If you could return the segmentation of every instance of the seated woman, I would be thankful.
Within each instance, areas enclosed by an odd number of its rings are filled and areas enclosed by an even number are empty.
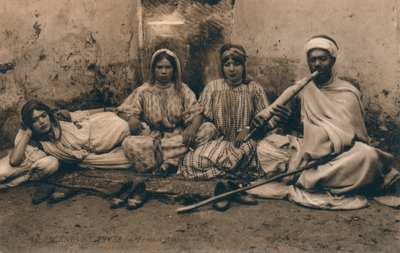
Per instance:
[[[207,85],[201,95],[199,100],[204,110],[204,114],[207,120],[215,125],[218,131],[220,138],[198,148],[194,151],[190,152],[185,156],[183,164],[180,169],[186,179],[193,180],[202,180],[231,175],[242,177],[257,176],[260,171],[257,163],[255,142],[252,140],[242,143],[241,142],[249,131],[248,127],[254,116],[268,106],[268,101],[265,93],[262,87],[256,82],[249,80],[246,74],[246,53],[241,45],[227,44],[220,49],[221,61],[221,71],[224,78],[213,81]]]
[[[36,100],[29,100],[23,106],[21,112],[21,116],[24,127],[18,131],[15,141],[15,146],[9,155],[2,159],[0,163],[0,188],[5,188],[15,186],[25,181],[29,180],[38,179],[53,173],[58,169],[59,161],[71,163],[76,163],[82,167],[109,168],[130,168],[130,163],[120,146],[124,138],[129,135],[129,129],[128,124],[114,113],[110,112],[93,113],[100,110],[81,111],[66,113],[70,117],[72,122],[58,120],[55,114],[47,105],[40,101]]]
[[[140,172],[155,172],[162,175],[166,175],[169,169],[180,165],[184,154],[191,148],[201,145],[214,138],[216,134],[215,127],[210,123],[202,123],[202,110],[190,88],[181,80],[181,69],[179,61],[175,53],[167,49],[160,49],[154,53],[151,59],[151,80],[138,88],[117,108],[118,115],[128,121],[132,136],[127,137],[123,142],[122,146],[133,167]]]

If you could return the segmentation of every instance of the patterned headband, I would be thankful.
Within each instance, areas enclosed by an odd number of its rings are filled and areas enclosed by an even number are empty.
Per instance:
[[[246,56],[245,52],[244,52],[238,48],[235,48],[233,47],[227,50],[222,53],[221,58],[224,59],[228,57],[231,57],[232,55],[236,55],[245,59],[246,59],[247,56]]]

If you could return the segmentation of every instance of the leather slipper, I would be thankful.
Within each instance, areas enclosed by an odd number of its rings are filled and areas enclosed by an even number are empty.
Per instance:
[[[140,182],[139,182],[130,194],[126,204],[128,210],[133,210],[139,208],[144,204],[147,199],[146,184],[142,181]]]
[[[37,205],[47,200],[52,194],[55,190],[55,187],[52,185],[45,184],[43,183],[37,187],[32,197],[32,201],[31,201],[33,205]]]
[[[54,191],[51,195],[48,200],[48,203],[53,204],[66,200],[73,196],[77,192],[73,189],[69,188],[62,188]]]
[[[248,205],[257,205],[258,203],[258,201],[252,196],[245,192],[241,192],[236,194],[232,197],[232,201],[234,201],[241,204]],[[228,187],[228,191],[232,191],[236,190],[240,188],[239,184],[233,181],[228,181],[227,183]]]
[[[225,199],[222,199],[213,203],[212,206],[215,210],[220,211],[226,211],[230,206],[230,202],[228,199],[224,198]],[[214,191],[214,195],[217,196],[227,192],[227,189],[224,183],[222,182],[218,182],[215,187]]]
[[[111,200],[111,203],[110,208],[112,209],[119,208],[125,205],[129,196],[131,192],[134,188],[134,185],[132,181],[130,180],[124,184],[118,192],[116,192]]]

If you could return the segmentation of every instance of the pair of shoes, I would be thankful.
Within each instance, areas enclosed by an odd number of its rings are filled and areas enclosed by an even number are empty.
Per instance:
[[[48,203],[53,204],[66,200],[76,194],[76,192],[74,189],[68,188],[61,188],[56,190],[51,194],[51,195],[48,200]]]
[[[229,198],[224,198],[220,200],[213,203],[212,206],[212,207],[218,211],[225,211],[230,208],[230,203]],[[227,192],[228,191],[224,183],[222,182],[217,182],[214,189],[214,196],[217,196]]]
[[[222,199],[213,203],[212,207],[217,210],[219,211],[223,211],[227,210],[230,206],[230,201],[234,201],[241,204],[248,205],[257,205],[258,201],[253,197],[245,192],[240,192],[230,196]],[[227,192],[233,191],[239,189],[240,187],[236,182],[232,181],[228,181],[226,185],[222,182],[218,182],[215,187],[214,191],[214,195],[217,196]]]
[[[134,185],[132,181],[129,181],[123,185],[120,190],[114,196],[111,201],[110,209],[111,208],[112,209],[119,208],[125,205],[126,205],[127,209],[129,210],[133,210],[139,208],[144,204],[147,199],[146,184],[143,182],[139,182],[138,184]]]
[[[31,201],[33,205],[37,205],[45,201],[52,195],[55,190],[55,186],[46,184],[42,183],[44,184],[39,185],[36,190],[33,194],[32,199],[32,201]]]
[[[236,194],[232,196],[231,200],[241,204],[248,205],[257,205],[258,203],[258,201],[252,196],[243,191],[243,192],[236,193]],[[232,181],[229,181],[227,182],[229,191],[233,191],[239,189],[240,187],[236,182]]]
[[[119,208],[125,205],[126,202],[131,192],[134,188],[134,185],[132,181],[130,180],[123,184],[123,185],[119,191],[114,194],[112,199],[111,202],[110,208],[112,209]]]
[[[129,195],[126,205],[128,210],[133,210],[139,208],[144,204],[147,199],[146,184],[142,181],[141,180],[134,188]]]

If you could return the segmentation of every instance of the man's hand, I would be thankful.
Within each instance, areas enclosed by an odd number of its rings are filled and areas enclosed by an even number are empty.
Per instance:
[[[292,111],[288,108],[282,105],[278,104],[277,105],[271,106],[271,113],[273,116],[271,120],[272,120],[272,122],[271,126],[282,125],[287,123],[288,121],[292,116]]]
[[[183,138],[183,142],[187,148],[194,148],[196,143],[197,133],[198,132],[193,129],[195,128],[191,126],[193,125],[189,125],[183,132],[182,134]]]
[[[235,147],[238,148],[243,144],[245,137],[249,134],[250,130],[250,128],[248,127],[246,127],[241,129],[240,128],[239,133],[235,139],[234,144]]]
[[[255,129],[263,126],[266,124],[267,120],[264,115],[260,114],[259,114],[251,121],[250,126],[251,129]]]
[[[142,124],[141,124],[140,120],[133,116],[132,116],[128,118],[128,123],[130,130],[131,134],[136,135],[140,134],[142,132],[143,128]]]
[[[291,118],[292,114],[291,110],[284,106],[279,104],[277,105],[272,105],[267,108],[265,112],[262,112],[257,115],[256,116],[252,121],[250,125],[251,129],[258,128],[264,126],[268,123],[269,127],[268,128],[272,130],[273,129],[279,125],[285,124]],[[268,120],[270,121],[267,121],[269,117],[267,116],[273,116]]]

